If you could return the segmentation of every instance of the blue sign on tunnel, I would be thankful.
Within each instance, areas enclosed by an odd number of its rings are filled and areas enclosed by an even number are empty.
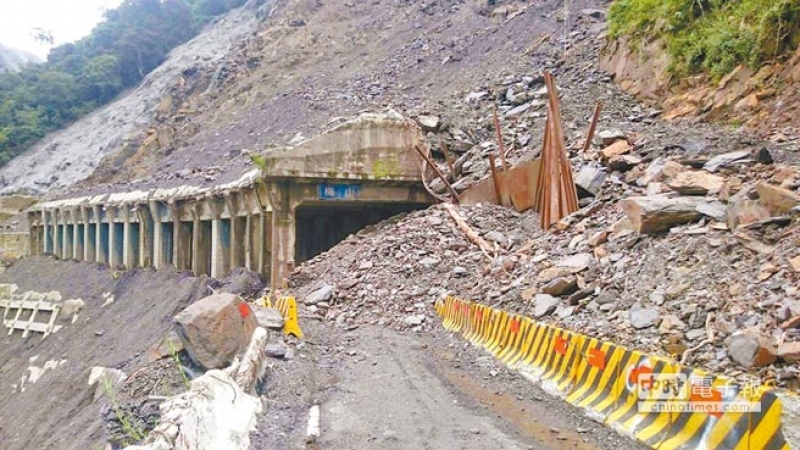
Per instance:
[[[318,187],[318,197],[322,200],[342,200],[355,199],[359,194],[361,186],[354,184],[320,184]]]

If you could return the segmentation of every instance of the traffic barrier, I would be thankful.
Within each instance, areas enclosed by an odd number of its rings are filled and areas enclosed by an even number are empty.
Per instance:
[[[648,354],[503,311],[453,297],[448,297],[434,305],[446,329],[463,335],[465,339],[485,349],[509,367],[537,382],[547,391],[584,410],[589,416],[654,449],[665,450],[786,450],[790,449],[783,430],[783,407],[781,398],[767,386],[737,384],[735,380],[683,366],[673,360]]]
[[[298,311],[297,307],[296,300],[293,296],[277,296],[273,304],[272,300],[269,296],[262,298],[264,306],[269,307],[273,307],[280,312],[284,319],[284,324],[283,331],[285,335],[293,335],[299,339],[304,339],[304,334],[299,325]]]

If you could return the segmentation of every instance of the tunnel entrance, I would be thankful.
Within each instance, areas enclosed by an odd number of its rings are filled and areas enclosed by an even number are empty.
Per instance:
[[[310,205],[300,205],[296,211],[296,235],[295,264],[300,264],[328,250],[351,234],[355,233],[364,228],[399,214],[427,208],[429,204],[409,203],[362,203],[360,204]]]

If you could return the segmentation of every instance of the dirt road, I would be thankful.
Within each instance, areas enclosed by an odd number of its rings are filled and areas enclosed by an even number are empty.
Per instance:
[[[273,369],[272,389],[265,399],[266,410],[254,439],[253,449],[273,448],[350,450],[373,449],[437,449],[447,450],[520,449],[553,450],[638,449],[637,445],[590,421],[574,408],[550,397],[516,374],[503,367],[488,355],[443,332],[431,334],[404,334],[382,327],[363,327],[343,333],[331,331],[326,324],[308,323],[308,340],[315,344],[302,344],[292,360],[278,362]],[[306,444],[305,435],[309,407],[319,403],[321,411],[321,437],[313,444]]]

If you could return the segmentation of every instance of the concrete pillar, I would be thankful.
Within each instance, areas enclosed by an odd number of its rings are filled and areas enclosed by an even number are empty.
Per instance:
[[[172,261],[173,265],[179,270],[192,270],[192,254],[193,224],[181,221],[181,211],[179,206],[175,205],[170,205],[170,209],[173,222],[173,236],[172,240],[173,244]]]
[[[95,257],[95,262],[103,264],[108,263],[108,258],[105,250],[108,244],[107,237],[105,230],[101,208],[98,206],[93,206],[93,210],[95,229],[95,248],[96,252]]]
[[[45,210],[42,213],[42,217],[44,232],[43,240],[44,244],[44,248],[43,250],[44,254],[48,254],[52,253],[52,246],[50,234],[51,232],[49,227],[51,222],[50,217],[51,213]]]
[[[202,202],[196,202],[192,208],[193,223],[192,250],[192,270],[196,276],[206,275],[210,277],[211,271],[211,262],[212,222],[202,220]]]
[[[107,218],[109,226],[108,231],[109,266],[113,268],[116,268],[122,265],[123,256],[119,250],[121,249],[117,240],[119,239],[116,228],[117,210],[113,207],[107,207]]]
[[[80,210],[77,208],[73,208],[70,213],[72,221],[72,227],[73,237],[72,241],[73,253],[73,259],[80,261],[84,260],[84,256],[83,235],[81,226],[82,222],[82,218],[78,214]]]
[[[52,212],[53,222],[53,254],[60,258],[62,254],[62,249],[63,244],[61,238],[61,215],[60,210],[55,210]]]
[[[271,287],[276,288],[282,288],[285,284],[284,280],[294,269],[295,227],[295,210],[291,200],[290,184],[284,183],[273,183],[268,187],[272,209],[272,225],[271,268]]]
[[[89,208],[81,207],[81,216],[84,226],[83,230],[84,234],[83,241],[83,260],[89,262],[94,262],[96,259],[96,236],[95,238],[96,231],[96,226],[90,220]],[[95,230],[94,235],[92,232],[92,228]]]
[[[151,236],[153,235],[153,227],[150,212],[148,207],[144,205],[139,205],[137,208],[137,212],[139,220],[139,264],[143,267],[152,267],[153,263],[153,240]]]
[[[230,268],[229,261],[230,254],[229,250],[230,244],[230,220],[226,223],[221,217],[225,204],[214,199],[209,199],[209,208],[212,212],[211,247],[211,277],[221,279],[227,274]]]
[[[153,267],[159,269],[170,263],[165,260],[164,241],[163,230],[162,223],[157,203],[152,201],[150,204],[150,211],[153,221]]]
[[[123,246],[122,264],[129,270],[136,267],[137,253],[139,249],[134,246],[131,220],[130,213],[130,207],[127,205],[123,205],[120,210],[120,215],[123,221]]]
[[[253,228],[254,224],[253,217],[248,207],[246,212],[245,227],[246,232],[244,254],[245,252],[245,268],[252,271],[254,269],[253,260],[253,243],[255,236]]]
[[[232,193],[225,197],[225,201],[230,217],[230,224],[229,257],[228,259],[230,268],[241,267],[245,267],[245,242],[247,238],[247,230],[245,224],[245,219],[239,216],[240,209],[238,199],[239,194]]]
[[[67,260],[72,258],[72,251],[70,243],[72,237],[70,233],[68,228],[69,218],[66,210],[60,210],[61,222],[61,229],[59,234],[61,239],[61,258]]]

